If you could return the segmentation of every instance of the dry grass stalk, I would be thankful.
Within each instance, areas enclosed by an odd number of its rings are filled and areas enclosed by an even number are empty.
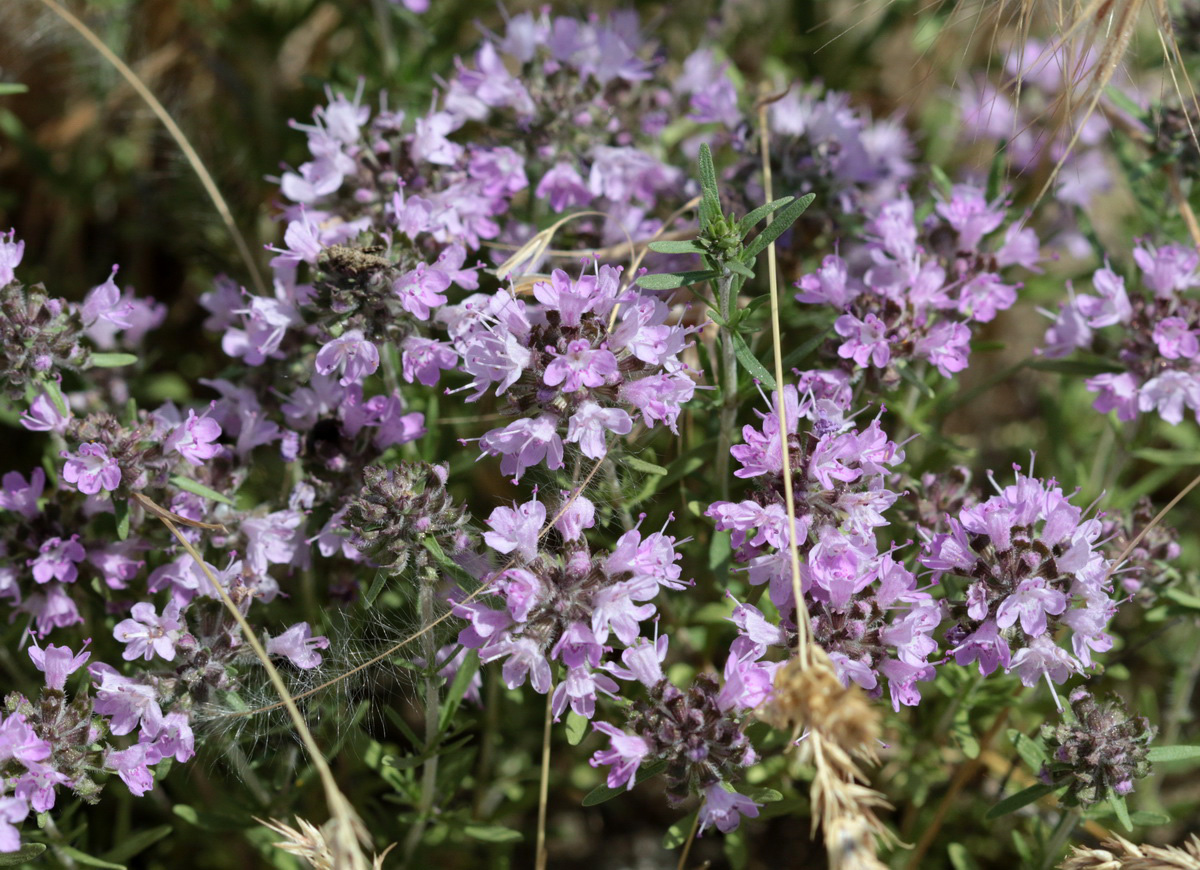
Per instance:
[[[1132,843],[1116,834],[1105,840],[1100,848],[1074,848],[1070,856],[1059,865],[1060,870],[1200,870],[1200,838],[1193,834],[1183,848],[1171,847],[1141,846]]]
[[[813,809],[813,832],[819,821],[832,870],[875,870],[886,866],[876,856],[877,844],[894,845],[899,842],[875,815],[876,808],[891,808],[883,795],[864,784],[866,780],[859,767],[859,760],[876,764],[875,746],[880,734],[879,713],[858,686],[843,687],[824,651],[814,644],[810,646],[807,663],[797,656],[777,672],[773,696],[756,713],[760,719],[781,730],[791,729],[794,736],[806,732],[797,745],[798,760],[816,768],[810,793]]]

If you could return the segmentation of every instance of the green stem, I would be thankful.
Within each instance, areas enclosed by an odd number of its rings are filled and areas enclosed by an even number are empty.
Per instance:
[[[1057,857],[1080,821],[1081,814],[1079,808],[1071,808],[1060,820],[1047,844],[1046,850],[1041,866],[1042,870],[1048,870],[1055,865]]]
[[[730,450],[733,442],[738,406],[738,367],[732,333],[727,328],[721,332],[722,365],[722,404],[719,416],[718,449],[716,464],[716,474],[720,487],[721,499],[727,501],[730,497],[730,480],[729,476]],[[718,280],[718,311],[727,324],[731,320],[735,303],[734,285],[735,277],[731,272]]]
[[[418,805],[418,818],[405,839],[405,864],[409,863],[419,844],[428,825],[436,795],[436,784],[439,756],[433,749],[438,733],[438,724],[440,705],[436,661],[437,651],[436,642],[432,632],[426,632],[422,638],[422,654],[425,660],[426,675],[425,682],[425,751],[430,754],[423,767],[420,801]],[[422,625],[427,626],[434,622],[434,585],[438,579],[436,570],[426,568],[426,575],[421,578],[418,595],[418,608]]]

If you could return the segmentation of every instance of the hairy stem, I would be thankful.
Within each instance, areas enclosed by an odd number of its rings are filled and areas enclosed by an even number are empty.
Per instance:
[[[406,864],[410,861],[420,843],[428,824],[434,806],[439,755],[433,751],[438,735],[440,700],[437,677],[436,642],[432,633],[427,632],[421,639],[422,653],[425,660],[425,751],[429,756],[423,766],[421,792],[418,807],[418,818],[406,837],[404,848]],[[426,575],[419,580],[418,607],[422,625],[430,625],[434,620],[434,585],[438,579],[436,570],[426,568]]]
[[[550,742],[553,717],[552,712],[553,686],[552,684],[546,695],[546,709],[543,735],[539,792],[538,818],[536,840],[536,857],[535,866],[536,870],[545,870],[547,865],[546,834],[546,826],[548,803],[548,789],[550,758]]]
[[[726,329],[721,332],[722,405],[719,416],[718,449],[716,461],[716,475],[719,482],[721,500],[727,501],[730,497],[729,463],[738,406],[738,369],[732,333]],[[718,280],[718,310],[722,318],[729,322],[732,316],[735,303],[733,288],[735,277],[731,272]]]
[[[683,846],[677,866],[677,870],[684,870],[690,851],[698,833],[700,818],[700,811],[703,807],[703,802],[698,809],[687,839]]]

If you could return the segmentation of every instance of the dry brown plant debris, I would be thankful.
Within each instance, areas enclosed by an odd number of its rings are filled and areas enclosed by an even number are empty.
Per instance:
[[[1193,834],[1185,843],[1183,848],[1136,845],[1117,835],[1104,841],[1101,848],[1074,848],[1071,853],[1059,866],[1060,870],[1200,870],[1200,838]]]

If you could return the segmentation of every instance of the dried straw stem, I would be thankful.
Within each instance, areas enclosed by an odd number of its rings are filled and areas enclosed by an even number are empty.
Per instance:
[[[1071,853],[1059,866],[1060,870],[1200,870],[1200,838],[1194,834],[1187,840],[1182,848],[1135,845],[1122,837],[1114,834],[1103,842],[1103,848],[1074,848]]]

